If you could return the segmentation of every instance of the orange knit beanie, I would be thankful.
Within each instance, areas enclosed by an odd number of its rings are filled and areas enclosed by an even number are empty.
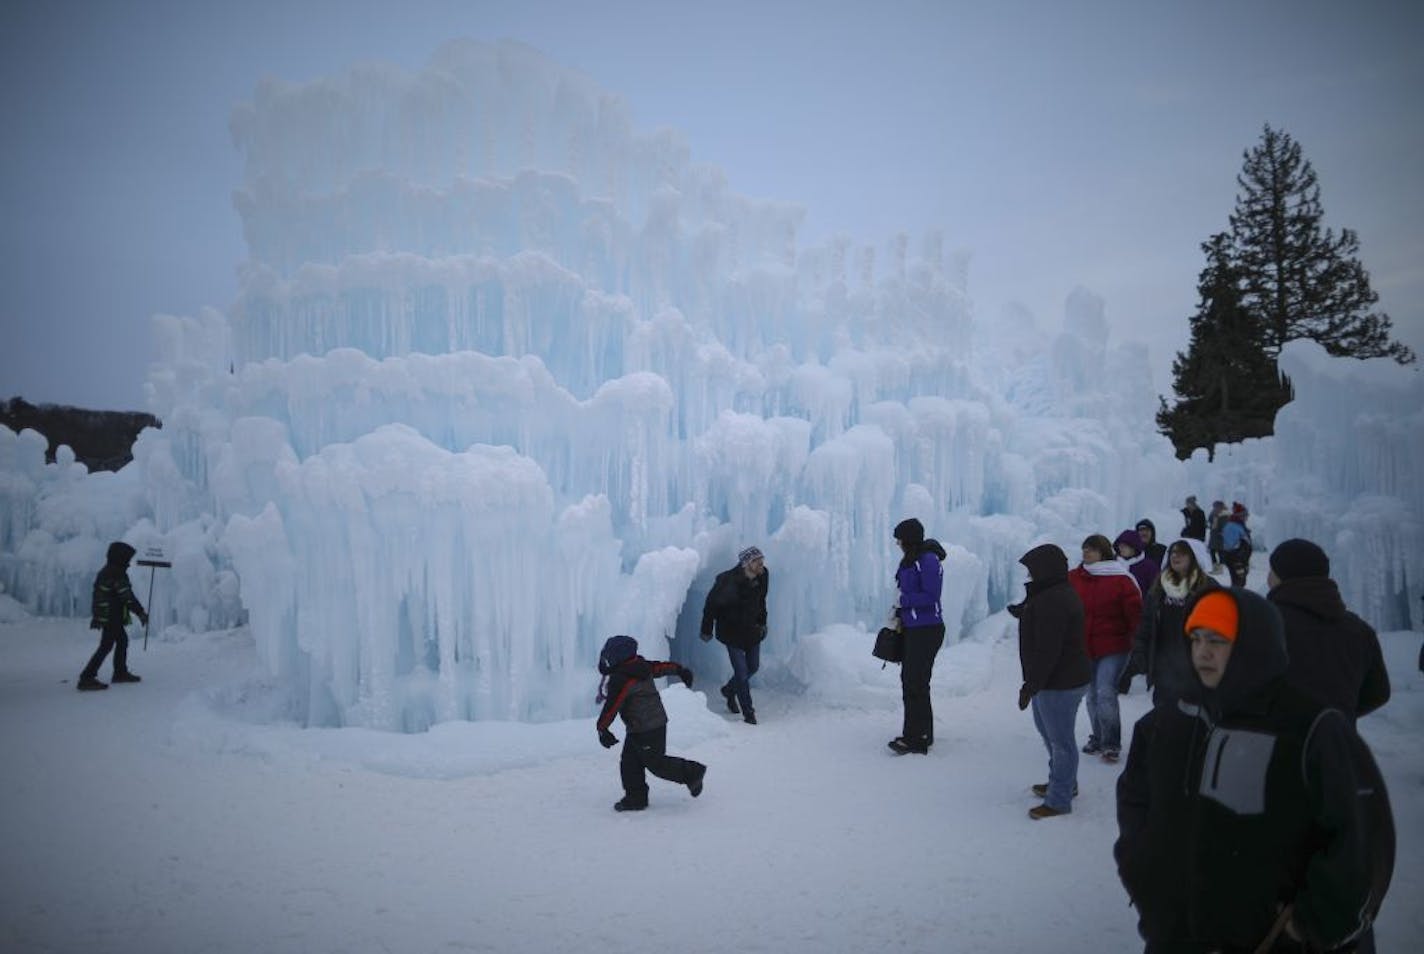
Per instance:
[[[1211,629],[1234,643],[1238,635],[1239,621],[1239,611],[1236,601],[1225,591],[1217,590],[1207,593],[1198,600],[1184,625],[1184,632],[1189,635],[1192,630],[1199,628]]]

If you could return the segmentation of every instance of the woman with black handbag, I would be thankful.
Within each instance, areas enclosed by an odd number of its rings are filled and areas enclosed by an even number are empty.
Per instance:
[[[933,743],[933,716],[930,693],[930,684],[934,661],[946,635],[940,602],[943,578],[942,562],[947,553],[936,540],[925,540],[923,524],[911,517],[895,526],[894,536],[902,552],[902,558],[896,572],[896,582],[899,593],[895,610],[904,638],[901,676],[904,713],[902,734],[887,744],[897,754],[926,754]]]

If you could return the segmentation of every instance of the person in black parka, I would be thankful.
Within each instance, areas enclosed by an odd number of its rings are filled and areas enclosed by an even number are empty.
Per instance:
[[[1281,542],[1269,556],[1268,599],[1278,608],[1284,621],[1285,637],[1290,658],[1286,679],[1306,693],[1347,714],[1352,720],[1384,705],[1391,696],[1391,686],[1375,629],[1346,608],[1337,585],[1329,576],[1329,560],[1323,550],[1311,541],[1297,538]]]
[[[1155,707],[1135,725],[1126,766],[1116,785],[1119,837],[1113,849],[1120,877],[1139,916],[1139,928],[1148,952],[1307,952],[1372,950],[1372,924],[1390,883],[1395,853],[1395,832],[1385,783],[1369,751],[1345,714],[1309,698],[1286,681],[1287,655],[1280,614],[1255,592],[1234,588],[1202,592],[1188,607],[1186,623],[1196,681],[1193,691],[1177,705]]]
[[[102,690],[109,687],[97,678],[99,669],[108,654],[113,651],[113,683],[138,683],[141,678],[129,671],[127,665],[128,636],[125,628],[135,614],[145,625],[148,619],[146,611],[133,594],[127,571],[129,564],[136,552],[129,544],[117,541],[109,545],[105,565],[96,575],[93,587],[90,628],[101,630],[100,643],[79,676],[76,687],[80,691]]]
[[[750,545],[738,554],[738,565],[717,575],[704,603],[699,637],[705,642],[715,637],[726,647],[733,674],[720,691],[730,712],[741,713],[746,723],[756,725],[757,719],[750,690],[750,679],[759,670],[760,646],[767,633],[767,602],[770,574],[761,551]]]
[[[1079,753],[1075,732],[1077,714],[1092,674],[1084,637],[1085,611],[1079,595],[1068,579],[1069,568],[1066,554],[1054,544],[1043,544],[1028,551],[1019,559],[1030,574],[1025,602],[1006,607],[1019,621],[1019,651],[1023,681],[1017,698],[1020,711],[1032,705],[1035,726],[1049,753],[1049,781],[1032,789],[1044,801],[1028,811],[1035,820],[1070,813],[1071,799],[1076,794]]]
[[[665,676],[676,676],[690,689],[693,684],[693,672],[677,663],[647,660],[637,654],[637,641],[630,636],[618,635],[607,639],[597,666],[606,680],[606,687],[601,685],[599,699],[603,704],[596,725],[600,743],[610,749],[619,741],[609,729],[614,718],[621,716],[627,731],[619,767],[625,796],[613,806],[616,811],[639,811],[648,808],[649,792],[645,771],[662,779],[687,786],[694,799],[701,794],[707,766],[694,761],[666,754],[667,715],[654,679]]]

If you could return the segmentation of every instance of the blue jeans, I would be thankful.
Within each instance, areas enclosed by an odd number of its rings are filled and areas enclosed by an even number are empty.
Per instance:
[[[1117,683],[1128,658],[1127,652],[1102,657],[1092,661],[1092,679],[1087,688],[1087,707],[1091,728],[1090,743],[1095,742],[1101,750],[1118,752],[1121,748],[1121,724],[1118,699]]]
[[[1079,705],[1087,690],[1087,685],[1065,690],[1041,690],[1032,698],[1032,711],[1035,725],[1049,753],[1049,782],[1044,804],[1061,811],[1071,811],[1071,797],[1076,784],[1079,755],[1075,733],[1075,724]]]
[[[750,692],[749,679],[759,670],[760,642],[747,649],[743,649],[727,645],[727,651],[733,671],[732,677],[724,686],[725,693],[734,693],[743,713],[754,713],[754,708]]]

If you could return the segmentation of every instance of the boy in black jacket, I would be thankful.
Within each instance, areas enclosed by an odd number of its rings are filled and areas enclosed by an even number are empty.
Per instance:
[[[616,745],[618,740],[609,729],[615,715],[621,715],[628,732],[620,763],[620,773],[625,795],[613,806],[616,811],[638,811],[648,808],[648,789],[645,770],[664,780],[686,785],[694,798],[701,794],[706,765],[666,754],[666,729],[668,718],[653,679],[664,676],[677,676],[690,689],[693,683],[693,671],[672,662],[649,661],[637,654],[637,643],[631,636],[617,635],[606,641],[597,666],[606,680],[606,692],[601,686],[599,700],[604,703],[597,724],[599,740],[606,749]]]
[[[146,624],[148,615],[134,595],[127,574],[127,568],[136,551],[132,546],[122,542],[112,542],[108,548],[106,563],[96,576],[93,588],[90,628],[101,630],[100,644],[80,675],[76,687],[80,691],[104,690],[109,687],[97,678],[99,668],[112,649],[114,654],[112,682],[117,683],[137,683],[141,679],[127,669],[128,636],[125,628],[130,620],[130,611]]]

